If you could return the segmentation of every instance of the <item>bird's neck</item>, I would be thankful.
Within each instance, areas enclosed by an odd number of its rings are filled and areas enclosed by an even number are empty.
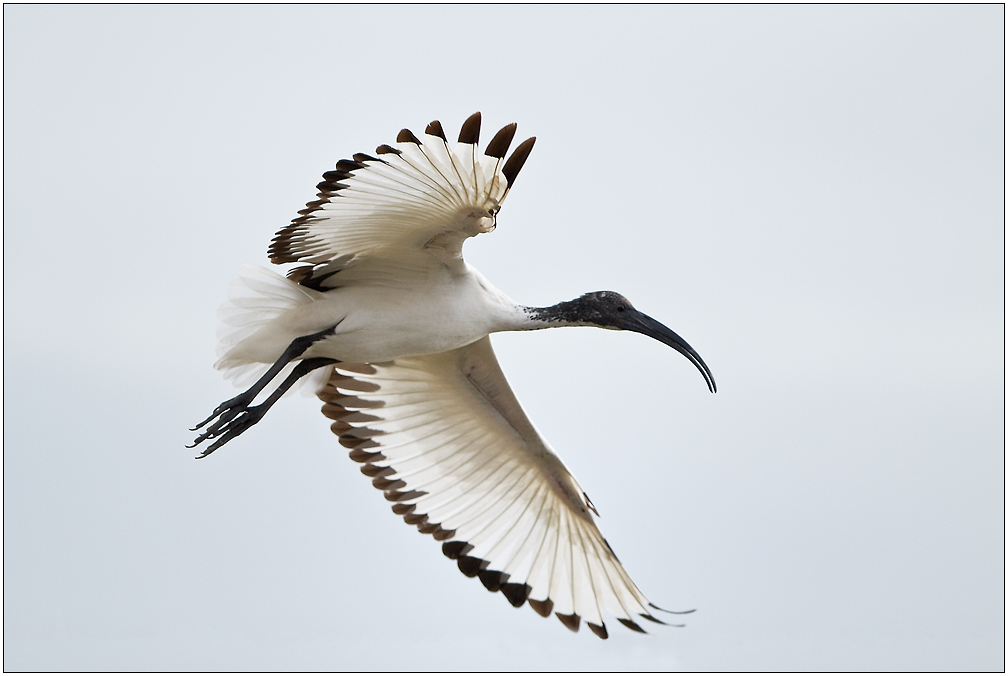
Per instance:
[[[495,287],[474,268],[468,268],[469,273],[478,285],[479,291],[476,297],[484,312],[490,317],[493,327],[489,332],[508,331],[527,331],[562,326],[583,325],[571,320],[571,310],[576,301],[567,301],[546,307],[535,307],[518,304],[507,295]]]
[[[503,330],[518,331],[535,330],[567,326],[588,326],[592,325],[579,315],[576,301],[566,301],[550,306],[542,307],[515,305],[511,313],[511,320],[508,327]]]
[[[529,329],[535,329],[565,326],[586,326],[590,324],[579,310],[579,304],[577,299],[569,301],[565,301],[546,307],[524,307],[523,309],[528,318],[529,324]]]
[[[589,326],[594,324],[585,320],[582,298],[565,301],[550,306],[542,307],[520,305],[495,287],[474,269],[470,268],[471,273],[481,287],[480,300],[490,311],[494,318],[495,327],[490,331],[524,331],[566,326]]]

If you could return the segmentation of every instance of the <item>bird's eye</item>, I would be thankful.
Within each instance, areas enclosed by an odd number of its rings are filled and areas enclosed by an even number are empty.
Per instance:
[[[619,305],[617,308],[617,312],[624,312],[625,308],[623,305]]]

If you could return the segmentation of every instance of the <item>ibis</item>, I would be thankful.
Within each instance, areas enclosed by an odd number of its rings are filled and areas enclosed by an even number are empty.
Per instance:
[[[221,309],[217,369],[245,391],[217,407],[194,431],[202,430],[191,447],[202,447],[202,459],[247,431],[293,386],[313,388],[339,442],[404,521],[440,543],[443,552],[467,577],[477,577],[490,592],[500,592],[515,608],[527,604],[543,617],[553,614],[575,632],[583,620],[598,637],[607,638],[606,615],[641,633],[640,618],[663,624],[598,529],[596,509],[572,473],[527,417],[499,367],[488,334],[583,325],[642,333],[676,350],[698,368],[711,392],[717,391],[713,375],[698,353],[681,337],[613,291],[597,291],[547,307],[528,307],[512,300],[462,259],[465,239],[495,230],[499,212],[536,140],[530,137],[507,155],[518,126],[505,125],[480,152],[481,115],[477,112],[464,122],[456,144],[450,143],[439,121],[430,122],[422,139],[404,128],[393,145],[379,145],[374,154],[355,154],[322,175],[316,198],[274,237],[267,251],[272,264],[294,264],[283,276],[259,267],[245,267]]]

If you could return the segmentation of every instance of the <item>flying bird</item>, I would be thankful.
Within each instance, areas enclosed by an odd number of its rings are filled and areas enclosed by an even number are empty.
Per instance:
[[[191,448],[209,442],[199,457],[203,459],[250,428],[294,385],[313,387],[338,439],[403,521],[432,536],[466,576],[477,577],[490,592],[500,591],[515,608],[527,603],[544,618],[553,612],[567,628],[577,632],[582,618],[596,636],[607,638],[606,612],[634,631],[643,632],[637,617],[664,624],[623,567],[596,524],[597,511],[574,476],[526,416],[499,367],[488,334],[581,325],[642,333],[678,351],[697,367],[711,393],[716,391],[715,379],[699,354],[676,333],[637,309],[623,296],[611,291],[597,291],[548,307],[530,307],[514,302],[462,259],[464,240],[494,230],[501,207],[534,145],[532,136],[506,156],[518,126],[509,123],[479,152],[480,112],[465,120],[456,144],[450,144],[439,121],[428,124],[423,140],[404,128],[393,145],[379,145],[374,154],[355,154],[322,175],[317,197],[275,236],[267,252],[273,264],[296,263],[283,277],[264,268],[245,267],[221,309],[217,368],[246,391],[218,406],[194,431],[203,429]]]

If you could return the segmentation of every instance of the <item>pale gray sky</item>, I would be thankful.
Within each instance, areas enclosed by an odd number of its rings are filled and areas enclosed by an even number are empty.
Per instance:
[[[4,6],[4,669],[213,669],[1004,669],[1004,7],[204,7]],[[233,392],[213,369],[217,307],[243,262],[265,264],[268,241],[311,198],[323,170],[438,117],[452,131],[479,109],[487,131],[513,121],[539,140],[492,233],[468,243],[466,258],[518,302],[545,305],[596,289],[615,289],[684,336],[712,367],[721,391],[712,397],[686,359],[643,336],[586,329],[502,335],[493,341],[517,396],[600,508],[602,529],[646,595],[664,607],[698,609],[685,627],[639,636],[616,626],[606,643],[509,605],[459,573],[432,540],[403,525],[332,437],[314,399],[284,399],[259,426],[205,461],[193,461],[188,429]]]

